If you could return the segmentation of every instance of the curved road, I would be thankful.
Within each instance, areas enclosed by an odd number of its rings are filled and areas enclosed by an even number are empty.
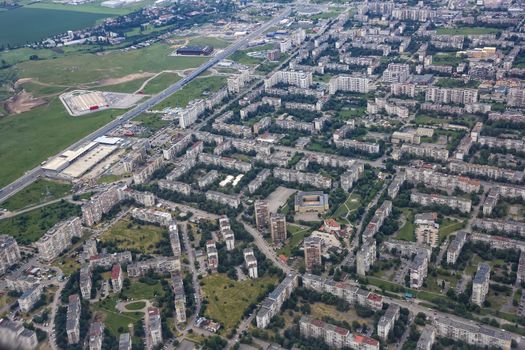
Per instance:
[[[118,118],[114,120],[68,147],[66,150],[71,150],[77,148],[84,143],[95,139],[106,134],[122,124],[124,124],[159,103],[163,101],[178,91],[205,71],[243,47],[251,40],[262,34],[283,19],[289,16],[292,8],[288,7],[269,21],[265,23],[245,37],[240,39],[217,54],[196,69],[189,75],[148,100],[138,105]],[[10,184],[0,190],[0,202],[5,200],[37,179],[45,173],[38,165]]]

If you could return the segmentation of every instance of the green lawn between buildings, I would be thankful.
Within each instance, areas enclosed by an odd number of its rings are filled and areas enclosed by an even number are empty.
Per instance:
[[[117,339],[121,333],[128,331],[128,324],[135,324],[139,320],[144,318],[144,314],[141,312],[119,312],[115,307],[117,303],[117,296],[115,295],[92,305],[92,311],[97,314],[103,315],[103,321],[105,326]],[[139,342],[140,338],[133,338],[133,342]]]
[[[145,254],[152,254],[156,252],[156,245],[163,237],[164,229],[153,225],[141,225],[134,222],[130,219],[123,219],[114,225],[102,235],[99,237],[102,242],[113,243],[121,249],[128,250],[133,249]]]
[[[309,235],[312,231],[312,229],[308,227],[304,228],[293,224],[287,224],[288,238],[285,245],[278,251],[279,256],[280,254],[290,257],[292,252],[294,248],[298,246],[299,243],[303,241],[305,237]]]
[[[11,197],[0,205],[1,207],[11,211],[14,211],[57,199],[70,194],[72,186],[69,184],[39,179]]]
[[[241,319],[247,307],[256,302],[259,296],[263,295],[266,291],[269,285],[273,285],[278,281],[274,278],[270,277],[262,277],[254,280],[250,279],[242,281],[236,281],[229,278],[223,274],[213,274],[201,279],[203,295],[207,301],[205,315],[221,323],[227,332],[234,328]]]

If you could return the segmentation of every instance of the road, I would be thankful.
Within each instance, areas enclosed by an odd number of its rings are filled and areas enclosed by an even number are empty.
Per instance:
[[[165,100],[196,78],[205,71],[243,47],[270,28],[286,17],[291,13],[291,7],[287,8],[270,20],[266,22],[258,28],[218,53],[209,60],[194,70],[187,76],[171,86],[125,113],[117,119],[110,122],[104,126],[76,142],[60,153],[69,150],[74,150],[86,142],[91,141],[108,133],[123,124],[128,122],[152,107]],[[5,200],[20,190],[26,187],[45,173],[39,165],[27,172],[22,176],[10,184],[0,190],[0,202]]]

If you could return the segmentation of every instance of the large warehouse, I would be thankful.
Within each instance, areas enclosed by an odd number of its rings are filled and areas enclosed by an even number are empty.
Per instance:
[[[202,56],[208,56],[212,54],[213,50],[214,50],[212,46],[202,46],[192,45],[190,46],[185,46],[181,47],[176,50],[177,55]]]

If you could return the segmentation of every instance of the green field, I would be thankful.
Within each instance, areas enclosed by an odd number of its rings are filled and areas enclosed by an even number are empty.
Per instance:
[[[148,78],[141,78],[118,84],[99,87],[96,88],[96,90],[105,91],[115,92],[128,93],[133,93],[137,92],[143,84]]]
[[[122,219],[99,237],[102,242],[113,243],[120,249],[127,250],[134,249],[138,250],[142,253],[147,254],[155,253],[157,249],[155,245],[162,239],[164,230],[162,228],[152,225],[139,225],[129,219]]]
[[[180,75],[173,73],[165,72],[150,80],[145,87],[143,91],[146,94],[156,94],[167,88],[181,79]]]
[[[196,38],[191,38],[189,41],[189,45],[211,46],[213,46],[215,49],[220,48],[224,48],[228,46],[231,42],[227,40],[222,39],[213,37],[194,37]]]
[[[27,170],[39,165],[42,161],[64,149],[84,136],[106,124],[125,111],[119,111],[107,110],[80,117],[72,117],[66,112],[58,98],[54,98],[49,104],[21,114],[0,119],[0,165],[0,186],[3,187],[19,177]]]
[[[276,283],[276,278],[264,277],[254,280],[249,279],[241,282],[233,280],[222,274],[213,274],[202,279],[202,288],[203,294],[208,302],[206,309],[205,315],[221,323],[226,331],[233,329],[241,319],[246,308],[257,301],[258,296],[265,292],[268,285]]]
[[[123,294],[126,298],[135,300],[152,299],[158,295],[162,295],[164,292],[160,282],[155,283],[157,284],[151,285],[140,282],[132,282],[130,287],[123,290]]]
[[[455,53],[439,53],[435,55],[434,55],[432,61],[434,65],[448,65],[455,66],[462,62],[463,58],[462,57],[458,57]]]
[[[77,206],[64,201],[53,204],[24,213],[11,218],[0,220],[0,233],[7,234],[12,236],[21,244],[27,245],[38,240],[46,231],[60,221],[71,217],[80,215],[80,208]]]
[[[74,11],[68,11],[53,9],[32,8],[26,7],[21,7],[12,10],[0,12],[0,47],[20,45],[40,40],[71,30],[75,30],[87,27],[95,24],[97,20],[107,17],[107,14],[99,13],[90,13]]]
[[[497,28],[483,27],[460,27],[456,28],[437,28],[437,34],[442,35],[472,35],[493,34],[498,34],[502,30]]]
[[[164,127],[169,124],[169,121],[162,120],[160,115],[158,114],[144,113],[134,119],[134,121],[140,122],[143,126],[148,128],[152,130],[152,131],[156,131]]]
[[[19,210],[31,206],[39,204],[66,196],[70,193],[72,186],[69,184],[59,183],[54,181],[42,180],[38,180],[27,187],[16,194],[0,205],[0,207],[13,211]]]
[[[440,226],[439,231],[439,235],[440,241],[443,241],[446,237],[452,233],[462,229],[466,226],[466,221],[454,220],[446,218],[447,219],[444,219]]]
[[[225,86],[227,77],[223,76],[211,76],[209,77],[199,78],[192,81],[181,90],[180,90],[156,106],[156,109],[160,110],[167,107],[185,107],[191,101],[198,98],[204,98],[206,93],[213,93]]]
[[[143,309],[146,305],[146,303],[142,301],[137,302],[131,303],[126,305],[125,308],[129,310],[134,311]]]
[[[87,13],[91,13],[111,15],[123,15],[129,13],[138,9],[142,7],[153,3],[153,0],[143,1],[138,2],[134,3],[130,6],[127,6],[119,8],[113,8],[103,7],[99,4],[105,0],[97,0],[92,2],[80,5],[76,5],[74,6],[50,2],[45,1],[39,2],[35,2],[31,1],[31,3],[25,7],[29,8],[48,9],[79,12]]]
[[[416,241],[415,234],[414,214],[412,211],[408,210],[403,210],[406,220],[405,224],[401,228],[398,232],[396,236],[396,239],[408,241]]]
[[[303,228],[293,224],[287,224],[288,238],[286,243],[278,252],[278,254],[283,255],[290,257],[293,249],[298,246],[298,245],[311,231],[310,227]]]
[[[361,199],[359,195],[355,194],[351,193],[353,194],[350,194],[346,201],[338,208],[334,214],[334,217],[342,219],[345,219],[348,214],[359,207],[361,203],[360,201]]]
[[[118,337],[122,330],[127,331],[129,323],[135,324],[138,320],[143,318],[144,314],[140,312],[131,312],[121,313],[117,311],[115,307],[117,303],[117,296],[113,296],[102,301],[92,304],[92,311],[99,314],[103,316],[104,324],[114,336]],[[138,341],[140,339],[134,339],[134,341]]]
[[[16,66],[21,78],[30,78],[53,85],[75,86],[105,79],[122,77],[129,74],[147,72],[155,73],[165,70],[182,70],[197,67],[209,59],[204,57],[187,57],[181,56],[175,57],[169,56],[173,49],[165,45],[157,44],[138,50],[132,50],[125,52],[116,50],[97,54],[87,53],[56,58],[52,60],[34,61],[27,61]]]

